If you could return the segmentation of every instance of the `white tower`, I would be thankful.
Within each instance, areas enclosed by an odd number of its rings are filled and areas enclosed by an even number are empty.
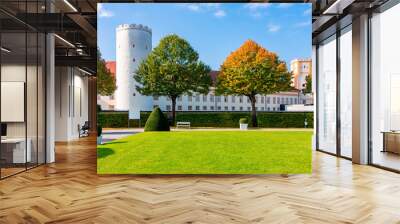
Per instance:
[[[152,108],[152,97],[144,96],[137,92],[136,87],[138,84],[133,77],[139,65],[149,54],[152,48],[152,30],[146,26],[133,24],[122,24],[117,27],[116,32],[116,82],[117,88],[115,95],[116,102],[115,107],[116,110],[129,110],[129,119],[140,119],[140,111],[150,111]]]

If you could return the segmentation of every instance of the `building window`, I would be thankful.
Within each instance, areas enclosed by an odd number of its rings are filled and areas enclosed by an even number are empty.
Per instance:
[[[133,58],[133,62],[137,61],[135,60],[137,59]]]
[[[192,106],[188,106],[188,110],[191,111],[192,111]]]
[[[213,111],[214,110],[214,106],[210,106],[210,110]]]
[[[221,110],[221,106],[218,106],[217,109],[219,112]]]
[[[273,111],[275,111],[275,107],[273,107]]]
[[[203,95],[203,102],[207,102],[207,95]]]
[[[243,96],[239,96],[239,102],[242,103],[243,101]]]
[[[235,96],[231,96],[231,102],[234,103],[235,103]]]
[[[261,111],[264,111],[264,107],[261,107]]]
[[[224,102],[228,102],[228,96],[224,96]]]
[[[256,107],[256,111],[257,111],[261,108],[258,107]]]
[[[250,99],[248,97],[247,99],[247,103],[250,103]]]
[[[232,106],[232,111],[235,111],[235,106]]]
[[[287,104],[289,104],[289,98],[285,98],[286,105]]]
[[[293,104],[293,98],[290,98],[290,104]]]
[[[210,101],[213,102],[214,102],[214,95],[211,94],[210,97]]]
[[[267,111],[270,111],[270,107],[267,107]]]
[[[188,101],[191,102],[192,102],[192,96],[190,94],[188,97]]]
[[[226,111],[228,111],[228,106],[225,106],[224,109]]]
[[[196,111],[199,111],[200,110],[200,106],[196,106]]]
[[[264,103],[264,96],[261,96],[261,103]]]
[[[182,110],[182,106],[180,105],[178,105],[178,110],[181,111]]]
[[[182,96],[179,96],[177,99],[178,102],[181,102],[182,100]]]
[[[153,105],[153,108],[155,108],[159,107],[159,105],[155,105],[157,104]]]
[[[270,102],[270,97],[266,97],[268,105]]]
[[[240,111],[243,111],[243,107],[241,105],[240,107]]]
[[[248,109],[246,110],[251,111],[251,108],[249,107],[246,108]]]
[[[220,96],[216,96],[216,102],[221,102],[221,97]]]
[[[203,110],[206,111],[207,111],[207,106],[203,106]]]
[[[200,94],[197,94],[195,98],[196,102],[200,102]]]
[[[295,104],[297,104],[297,98],[295,98],[294,101]]]
[[[167,105],[166,108],[167,111],[171,111],[171,105]]]
[[[276,104],[276,97],[273,97],[273,104]]]
[[[132,47],[135,48],[135,44],[133,44]]]
[[[280,104],[280,97],[277,97],[277,103]]]

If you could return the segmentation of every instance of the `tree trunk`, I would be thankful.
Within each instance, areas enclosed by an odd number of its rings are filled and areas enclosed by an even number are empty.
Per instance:
[[[250,95],[252,96],[249,96],[250,102],[251,100],[252,112],[252,126],[254,127],[258,127],[257,119],[256,108],[256,97],[254,95]]]
[[[171,97],[172,105],[172,126],[175,126],[176,108],[175,108],[176,106],[176,97]]]

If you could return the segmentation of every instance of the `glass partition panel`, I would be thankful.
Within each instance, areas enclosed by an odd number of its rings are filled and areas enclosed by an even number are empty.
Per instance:
[[[352,32],[351,25],[341,31],[340,42],[340,107],[340,125],[341,129],[340,133],[340,137],[341,147],[340,145],[341,155],[350,158],[352,157]]]
[[[27,59],[26,36],[26,32],[21,32],[5,33],[4,31],[1,35],[1,89],[1,126],[2,131],[1,142],[1,172],[2,178],[25,170],[26,168],[26,162],[31,162],[31,152],[27,141],[25,101],[26,97],[26,82],[27,68],[26,63]]]
[[[397,170],[400,170],[400,102],[399,98],[400,94],[400,75],[399,58],[400,46],[399,42],[400,38],[400,32],[398,32],[398,21],[400,21],[400,4],[399,4],[379,14],[374,15],[371,20],[372,37],[371,38],[372,42],[371,57],[372,62],[371,83],[371,117],[372,163],[381,166]]]
[[[37,79],[38,85],[38,99],[37,97],[38,103],[37,107],[38,121],[38,155],[37,159],[39,164],[45,163],[45,106],[45,86],[46,88],[45,81],[45,61],[46,57],[45,46],[46,41],[45,39],[45,35],[39,32],[38,39],[38,68],[38,75]]]
[[[332,153],[336,153],[336,83],[336,36],[332,36],[320,44],[318,50],[318,95],[318,149]]]
[[[27,118],[27,150],[31,152],[27,155],[31,157],[29,159],[27,165],[28,168],[33,167],[37,165],[38,155],[38,141],[37,137],[38,127],[38,108],[37,106],[38,90],[37,86],[38,82],[38,66],[37,68],[38,60],[38,51],[37,47],[38,43],[38,36],[36,32],[29,32],[28,30],[27,37],[27,76],[26,85],[27,91],[26,96],[26,100],[27,108],[26,106]]]

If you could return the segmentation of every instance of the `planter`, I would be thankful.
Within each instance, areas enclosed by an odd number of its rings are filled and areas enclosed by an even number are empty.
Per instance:
[[[102,136],[97,136],[97,145],[101,145],[102,143]]]
[[[240,130],[247,130],[248,128],[248,124],[242,123],[240,123]]]

